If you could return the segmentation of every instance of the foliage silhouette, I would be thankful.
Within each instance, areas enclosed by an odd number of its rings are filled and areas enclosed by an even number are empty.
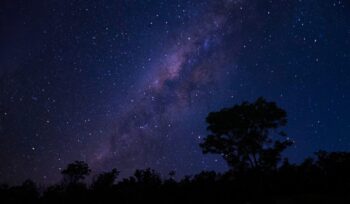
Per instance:
[[[70,184],[75,184],[82,180],[84,180],[86,176],[87,176],[90,174],[91,170],[88,165],[88,164],[83,161],[75,161],[74,163],[68,164],[67,168],[65,169],[61,172],[64,177],[64,182]]]
[[[251,203],[342,203],[349,203],[350,199],[348,192],[350,185],[349,169],[350,165],[350,152],[329,152],[320,151],[312,158],[308,158],[300,164],[291,164],[286,158],[277,169],[269,171],[261,171],[261,180],[255,179],[255,172],[248,170],[243,172],[229,171],[223,174],[212,171],[204,171],[196,175],[184,177],[181,181],[177,181],[172,179],[162,180],[160,174],[151,169],[136,170],[134,175],[117,183],[114,182],[119,173],[116,169],[97,175],[91,185],[86,185],[81,181],[67,185],[63,183],[47,187],[41,196],[34,182],[29,180],[18,186],[0,185],[0,203],[124,203],[198,203],[226,203],[230,202],[242,204]],[[264,186],[263,190],[255,188],[260,182]]]
[[[289,140],[278,140],[277,136],[271,134],[287,124],[286,112],[280,108],[273,102],[268,102],[263,98],[259,98],[253,103],[243,102],[242,104],[236,105],[231,108],[222,109],[221,111],[209,113],[206,119],[208,125],[207,129],[213,134],[208,135],[200,145],[204,153],[210,153],[221,154],[231,168],[238,171],[244,171],[248,169],[258,169],[267,170],[276,169],[278,161],[281,159],[281,152],[293,143]],[[285,137],[287,134],[280,130],[277,135]]]
[[[155,170],[148,168],[149,169],[141,170],[136,170],[134,174],[134,175],[136,179],[137,183],[149,185],[153,186],[157,186],[161,184],[161,180],[160,176]]]
[[[96,190],[104,190],[109,188],[112,186],[119,175],[121,173],[116,169],[115,168],[108,172],[102,173],[98,175],[92,184],[91,187]]]
[[[162,175],[152,169],[139,169],[135,171],[134,175],[116,182],[120,172],[116,169],[95,176],[90,185],[84,183],[84,179],[90,174],[91,170],[86,162],[79,161],[69,164],[62,172],[63,182],[46,187],[41,193],[33,181],[27,180],[20,185],[12,186],[0,184],[0,203],[8,204],[31,203],[47,204],[82,203],[86,204],[99,203],[216,203],[235,203],[239,204],[272,203],[280,204],[301,203],[315,203],[319,204],[338,203],[345,204],[350,203],[350,196],[348,192],[350,188],[350,152],[332,152],[318,151],[313,157],[307,158],[300,164],[292,164],[285,158],[280,166],[276,164],[280,159],[280,153],[290,144],[289,140],[280,141],[270,133],[286,124],[286,113],[275,104],[267,102],[261,98],[251,104],[246,102],[229,109],[225,109],[216,113],[210,113],[207,119],[209,125],[208,129],[212,132],[201,145],[205,152],[218,153],[222,154],[232,168],[228,172],[218,173],[214,171],[202,171],[196,175],[186,176],[179,181],[175,180],[175,171],[171,171],[166,180],[162,179]]]

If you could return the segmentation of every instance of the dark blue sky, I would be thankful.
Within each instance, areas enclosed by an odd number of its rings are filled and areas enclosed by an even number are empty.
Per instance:
[[[350,149],[350,95],[350,2],[339,0],[300,0],[296,1],[276,0],[220,0],[216,1],[154,0],[139,1],[133,0],[49,0],[45,1],[3,0],[0,4],[0,161],[0,181],[15,183],[31,178],[42,183],[51,183],[59,180],[61,169],[74,160],[86,160],[96,172],[109,170],[114,167],[120,169],[124,175],[129,175],[137,168],[153,167],[165,175],[171,170],[175,170],[179,176],[196,173],[202,170],[226,170],[226,164],[219,156],[202,155],[198,144],[206,134],[205,116],[209,113],[247,100],[252,101],[261,95],[271,101],[275,101],[288,112],[288,134],[296,143],[285,153],[293,162],[298,162],[320,149],[332,151]]]

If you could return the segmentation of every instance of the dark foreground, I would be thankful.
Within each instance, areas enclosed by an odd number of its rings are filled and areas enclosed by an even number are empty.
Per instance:
[[[246,203],[279,203],[283,204],[292,203],[350,203],[350,154],[341,152],[335,153],[320,152],[315,160],[307,159],[300,165],[294,165],[286,161],[277,169],[273,171],[268,171],[261,169],[241,171],[232,171],[222,174],[211,172],[202,172],[194,176],[186,177],[179,181],[173,179],[175,172],[170,172],[168,178],[162,179],[156,171],[149,169],[136,171],[134,176],[115,182],[119,173],[116,169],[109,172],[103,173],[95,177],[91,185],[84,184],[84,164],[77,162],[69,166],[62,173],[64,178],[60,183],[39,191],[36,184],[28,179],[22,185],[10,187],[4,184],[0,186],[0,203],[118,203]]]

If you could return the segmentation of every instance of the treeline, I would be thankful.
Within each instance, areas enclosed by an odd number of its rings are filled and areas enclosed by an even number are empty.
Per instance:
[[[62,171],[63,179],[59,184],[49,186],[40,194],[37,186],[33,181],[27,180],[22,185],[9,187],[3,184],[0,188],[0,203],[128,203],[229,203],[350,203],[350,152],[333,152],[329,153],[321,151],[316,154],[315,159],[308,158],[299,165],[291,164],[286,159],[280,167],[273,171],[261,171],[251,170],[242,172],[230,171],[221,174],[213,171],[205,171],[193,176],[187,176],[177,182],[174,178],[176,172],[170,172],[168,178],[162,179],[159,173],[152,169],[136,170],[133,176],[122,179],[117,183],[119,171],[115,169],[95,176],[92,183],[88,186],[83,180],[91,171],[86,163],[79,161],[68,165],[66,169]]]
[[[314,159],[309,158],[300,164],[290,164],[287,159],[282,157],[281,153],[295,142],[281,129],[287,124],[287,113],[273,102],[267,102],[264,98],[259,98],[253,103],[244,102],[238,105],[215,112],[209,114],[205,121],[209,124],[207,128],[210,133],[199,145],[204,153],[220,154],[231,169],[225,173],[220,173],[204,171],[194,176],[187,176],[179,181],[174,180],[175,172],[170,172],[168,178],[162,179],[159,173],[152,169],[136,170],[133,176],[116,182],[120,172],[116,169],[101,174],[95,177],[91,185],[84,183],[85,177],[89,175],[91,170],[86,162],[78,161],[70,164],[62,172],[63,179],[60,183],[46,188],[41,194],[35,183],[29,180],[18,186],[0,185],[0,203],[155,203],[245,203],[279,203],[283,204],[292,203],[350,203],[350,152],[333,152],[329,153],[324,151],[317,152]]]

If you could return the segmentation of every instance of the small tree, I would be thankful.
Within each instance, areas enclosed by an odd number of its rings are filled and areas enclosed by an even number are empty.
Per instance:
[[[91,171],[91,170],[86,162],[82,161],[75,161],[74,163],[68,164],[67,168],[65,169],[61,172],[64,177],[64,181],[70,184],[76,184],[80,181],[85,179],[85,177],[89,175]]]
[[[161,184],[162,182],[161,178],[160,177],[159,172],[158,174],[155,170],[148,168],[144,170],[141,170],[137,169],[134,174],[134,176],[136,179],[137,183],[145,185],[157,186]]]
[[[285,137],[286,135],[282,130],[276,134],[271,133],[287,124],[286,113],[283,109],[279,108],[274,102],[268,102],[263,98],[259,98],[253,103],[243,102],[242,104],[233,106],[232,108],[223,109],[218,112],[211,112],[206,119],[208,125],[207,129],[211,132],[200,145],[204,153],[212,153],[221,154],[228,164],[234,170],[259,169],[271,169],[276,168],[278,162],[281,158],[280,153],[293,143],[289,140],[279,141],[277,136]]]
[[[95,189],[100,190],[104,190],[111,187],[112,186],[119,175],[120,173],[121,172],[114,168],[112,171],[99,174],[92,184],[92,188]]]

